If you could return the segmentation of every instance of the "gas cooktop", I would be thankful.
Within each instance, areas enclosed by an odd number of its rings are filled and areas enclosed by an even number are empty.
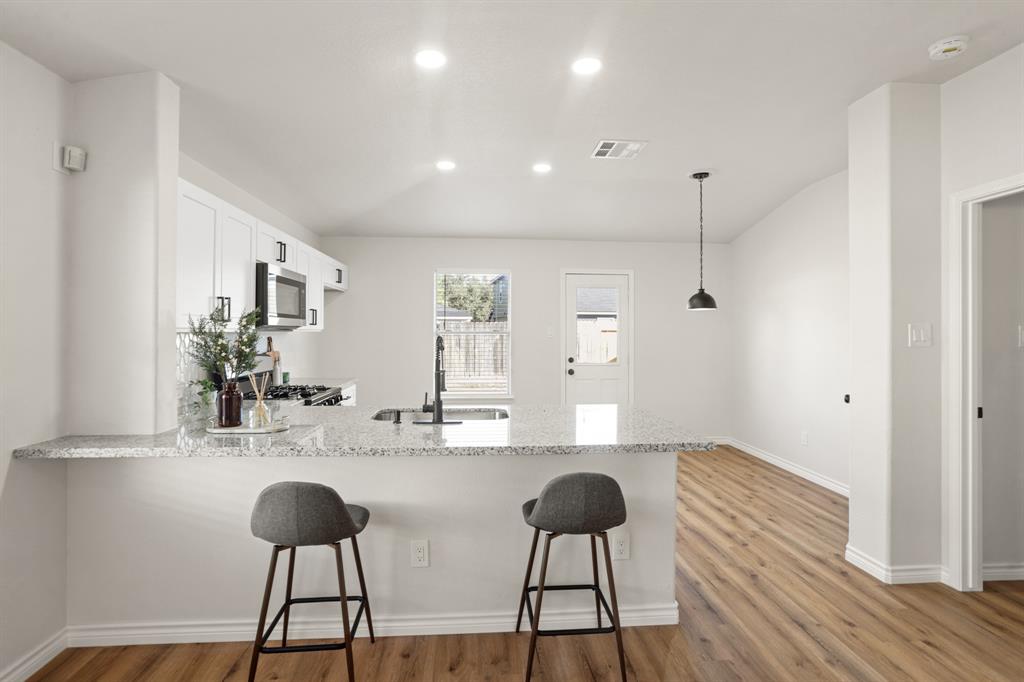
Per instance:
[[[338,405],[348,398],[342,395],[341,388],[318,385],[302,385],[284,384],[267,388],[264,400],[296,401],[301,400],[308,406],[331,406]],[[250,391],[242,395],[245,400],[256,400],[256,391]]]

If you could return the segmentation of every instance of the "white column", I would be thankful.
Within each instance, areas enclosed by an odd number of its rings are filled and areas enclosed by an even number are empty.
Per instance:
[[[174,294],[178,152],[179,88],[162,74],[151,72],[82,82],[73,85],[73,142],[89,151],[87,170],[73,177],[68,255],[67,379],[65,385],[66,432],[80,434],[103,433],[152,433],[173,427],[175,420]]]
[[[941,447],[938,423],[941,407],[939,340],[940,306],[940,199],[939,86],[897,83],[883,86],[849,107],[851,352],[851,483],[848,558],[884,580],[898,582],[938,579],[941,548]],[[907,324],[931,325],[933,346],[908,348]]]

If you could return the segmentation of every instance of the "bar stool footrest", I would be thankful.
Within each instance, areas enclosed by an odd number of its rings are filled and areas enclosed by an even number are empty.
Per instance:
[[[281,653],[306,652],[340,650],[347,648],[347,642],[336,642],[321,644],[299,645],[291,645],[271,647],[265,645],[288,607],[297,604],[322,603],[340,603],[340,596],[327,597],[304,597],[288,599],[282,605],[269,626],[262,636],[260,642],[260,653],[274,654]],[[351,629],[351,639],[355,639],[359,624],[363,613],[366,599],[363,595],[347,596],[346,602],[357,602],[358,605]]]
[[[568,591],[587,590],[595,592],[606,615],[610,625],[601,627],[585,628],[552,629],[544,630],[538,628],[537,636],[589,635],[594,634],[610,634],[615,632],[614,620],[611,609],[599,585],[591,584],[574,584],[572,585],[545,585],[544,591]],[[526,609],[528,621],[532,628],[534,616],[530,594],[538,591],[538,586],[530,586],[527,590]]]

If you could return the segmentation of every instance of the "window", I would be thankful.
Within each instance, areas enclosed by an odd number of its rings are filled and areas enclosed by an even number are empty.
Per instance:
[[[436,272],[435,277],[435,299],[434,322],[435,333],[443,337],[445,346],[444,361],[447,391],[454,394],[506,396],[510,394],[510,277],[508,273],[490,273]]]
[[[616,364],[618,360],[618,298],[619,290],[615,288],[580,287],[576,289],[576,328],[577,344],[576,361],[581,364]]]

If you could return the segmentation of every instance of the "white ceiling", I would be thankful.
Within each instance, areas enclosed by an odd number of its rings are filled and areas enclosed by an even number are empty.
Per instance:
[[[478,3],[204,2],[0,2],[0,38],[72,81],[153,69],[166,73],[182,87],[181,145],[188,154],[300,222],[323,234],[691,241],[695,238],[696,188],[688,173],[703,166],[721,170],[706,183],[706,236],[726,243],[806,185],[846,166],[846,107],[886,81],[944,82],[1024,40],[1024,2],[818,2],[484,2]],[[644,139],[651,142],[636,160],[590,160],[595,141],[602,138]],[[970,48],[959,60],[930,63],[925,48],[937,39],[953,33],[971,34]],[[411,58],[422,47],[441,48],[450,60],[439,72],[418,71]],[[583,54],[600,56],[605,70],[589,79],[572,75],[569,63]],[[442,156],[456,160],[457,171],[441,176],[433,165]],[[532,175],[531,164],[546,159],[555,169],[544,178]]]

